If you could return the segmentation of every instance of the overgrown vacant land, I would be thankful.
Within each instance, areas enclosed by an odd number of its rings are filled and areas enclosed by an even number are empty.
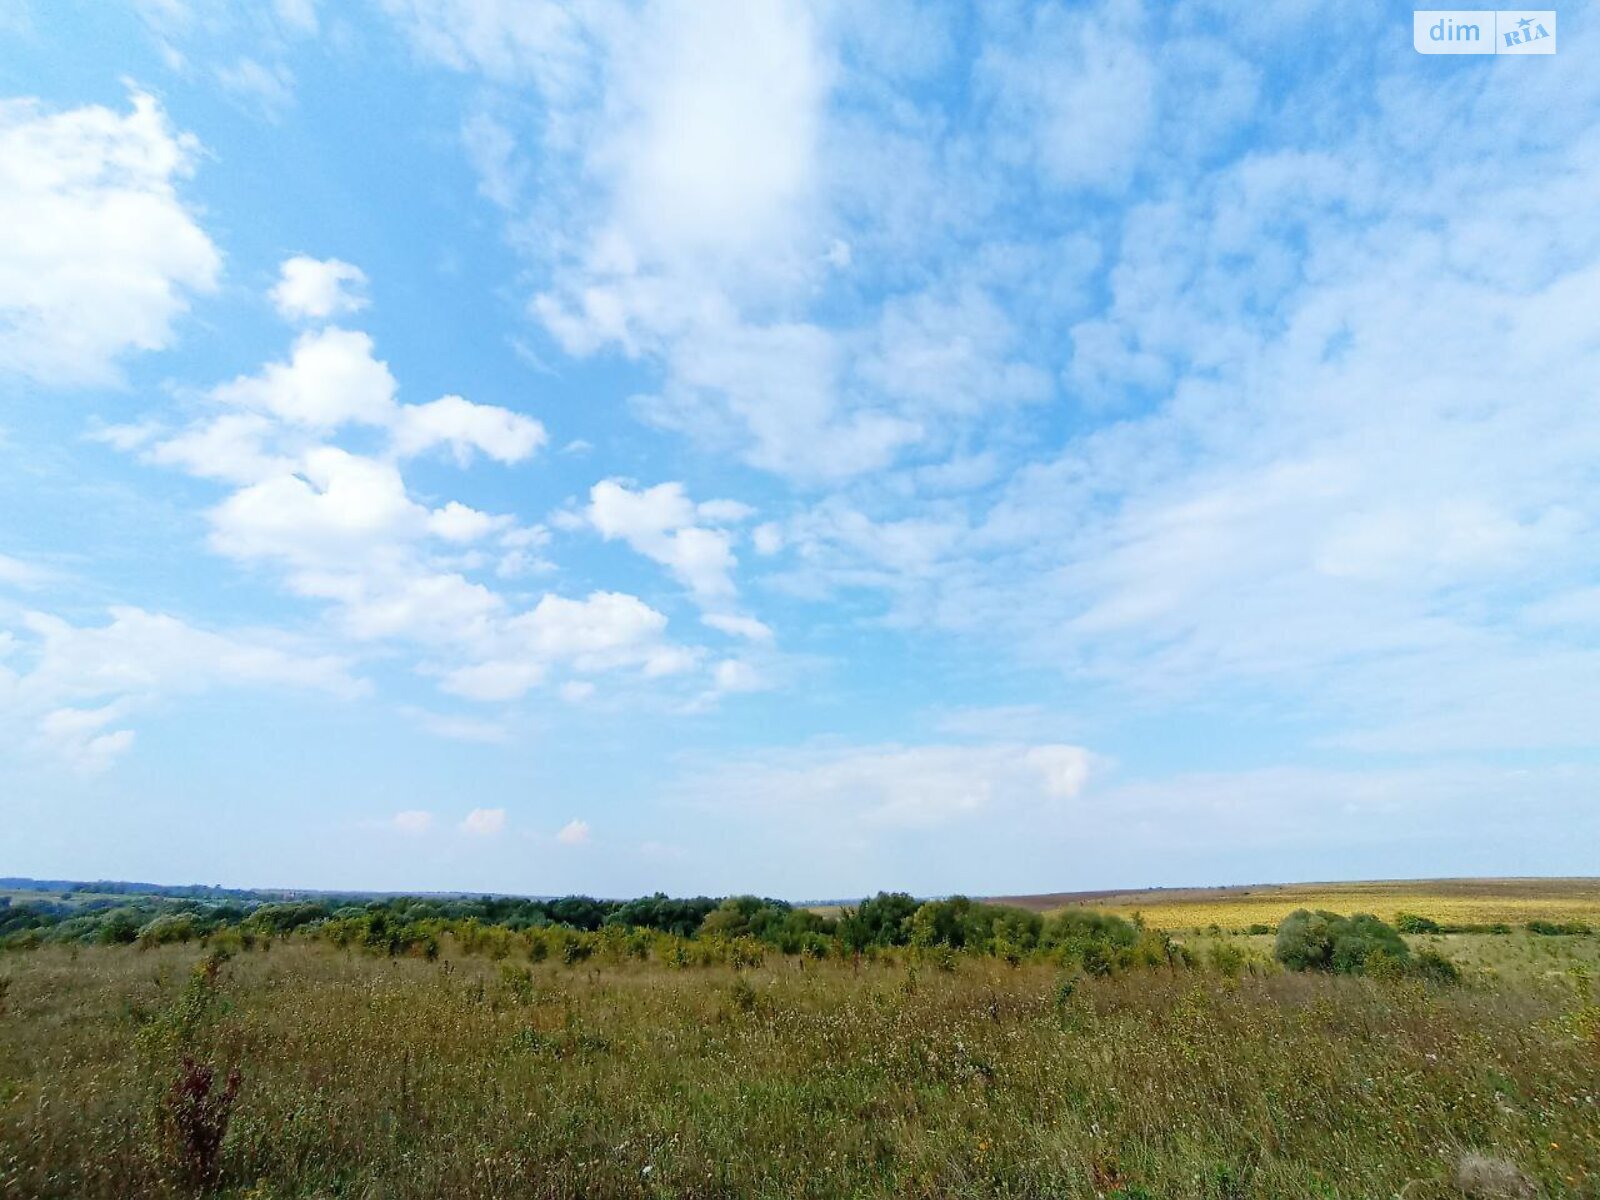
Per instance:
[[[1384,923],[1299,914],[1269,937],[1220,933],[1174,939],[1086,913],[1040,924],[964,902],[918,907],[880,896],[866,913],[904,913],[864,945],[846,944],[854,914],[785,955],[781,922],[763,939],[733,920],[738,901],[712,907],[694,937],[612,922],[587,931],[553,923],[518,929],[434,917],[398,927],[389,916],[438,902],[377,901],[274,933],[290,906],[266,906],[201,938],[169,940],[177,914],[157,915],[131,945],[67,941],[121,925],[60,926],[0,957],[0,1195],[20,1197],[226,1196],[243,1197],[1147,1197],[1600,1197],[1600,938],[1582,933],[1397,934]],[[628,912],[669,919],[683,901]],[[587,919],[579,900],[558,911]]]

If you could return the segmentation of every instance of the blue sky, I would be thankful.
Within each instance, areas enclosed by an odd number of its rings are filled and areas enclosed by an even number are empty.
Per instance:
[[[1554,57],[1422,57],[1411,49],[1411,9],[1388,4],[543,4],[536,0],[2,1],[0,31],[0,873],[282,885],[618,894],[747,890],[796,897],[1432,875],[1594,873],[1600,836],[1600,85],[1588,12],[1564,9]]]

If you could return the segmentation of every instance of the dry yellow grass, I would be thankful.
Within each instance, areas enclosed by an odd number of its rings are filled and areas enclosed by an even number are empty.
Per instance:
[[[1446,924],[1481,925],[1500,923],[1519,925],[1536,920],[1600,924],[1600,879],[1517,879],[1507,878],[1313,883],[1203,889],[1161,889],[1128,892],[1004,898],[1008,901],[1051,913],[1077,904],[1129,916],[1138,911],[1150,926],[1170,931],[1210,927],[1241,928],[1257,923],[1275,924],[1297,908],[1325,909],[1342,913],[1369,912],[1391,921],[1400,912],[1416,913]]]

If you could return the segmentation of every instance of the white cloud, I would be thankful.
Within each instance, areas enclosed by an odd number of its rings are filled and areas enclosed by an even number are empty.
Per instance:
[[[490,836],[499,834],[505,829],[507,821],[506,810],[502,808],[478,808],[471,811],[461,823],[461,828],[464,832],[477,836]]]
[[[300,474],[277,476],[239,489],[212,512],[213,544],[223,553],[240,558],[278,557],[293,563],[349,561],[352,556],[361,557],[369,547],[412,536],[424,527],[429,514],[407,496],[401,475],[394,466],[325,445],[307,454]]]
[[[320,260],[301,255],[289,258],[281,264],[279,280],[270,292],[272,302],[282,316],[290,320],[322,319],[359,311],[367,306],[368,301],[364,293],[368,282],[366,274],[353,264],[334,258]]]
[[[867,833],[893,829],[920,829],[1006,816],[1037,818],[1077,799],[1090,777],[1093,757],[1081,747],[1059,744],[1008,744],[838,747],[816,746],[727,761],[691,774],[680,783],[679,794],[692,802],[759,810],[763,818],[782,823],[836,824]]]
[[[100,627],[76,626],[47,613],[28,613],[22,624],[39,642],[35,667],[15,682],[18,694],[61,700],[78,700],[179,691],[201,691],[218,686],[292,686],[348,697],[360,694],[365,687],[350,675],[346,659],[325,655],[308,655],[274,644],[263,635],[223,634],[199,629],[176,618],[131,607],[113,607],[109,624]]]
[[[391,823],[397,831],[413,836],[427,834],[432,828],[435,818],[431,812],[424,810],[405,810],[395,814]]]
[[[55,572],[50,570],[5,554],[0,554],[0,586],[29,589],[41,586],[55,578]]]
[[[702,616],[703,623],[730,635],[758,642],[770,642],[773,638],[773,629],[754,617],[714,613],[707,613]]]
[[[605,480],[593,486],[585,517],[606,540],[621,539],[637,552],[665,566],[703,603],[726,600],[736,592],[731,573],[736,565],[730,534],[695,524],[697,519],[742,519],[750,509],[730,501],[715,501],[697,506],[690,502],[681,483],[666,483],[636,491],[620,480]]]
[[[1065,800],[1076,797],[1083,789],[1088,780],[1092,764],[1092,756],[1081,747],[1068,745],[1046,745],[1035,747],[1027,752],[1027,762],[1042,774],[1046,793],[1053,798]]]
[[[544,681],[548,673],[547,663],[534,659],[524,658],[513,660],[493,660],[454,668],[445,675],[442,685],[445,691],[472,700],[486,702],[515,700]]]
[[[134,743],[135,733],[131,728],[110,728],[171,697],[198,694],[222,688],[290,688],[350,699],[365,693],[366,685],[352,675],[346,658],[308,652],[264,632],[217,633],[196,628],[176,618],[129,607],[112,608],[110,623],[99,627],[75,626],[56,616],[35,612],[22,616],[23,639],[0,637],[0,652],[27,659],[24,670],[13,670],[0,663],[0,726],[33,727],[40,745],[89,772],[103,769]]]
[[[546,594],[533,610],[513,620],[512,624],[534,650],[553,656],[566,656],[601,661],[616,653],[631,654],[640,646],[651,642],[666,628],[666,617],[631,595],[612,592],[595,592],[582,601]]]
[[[565,845],[579,845],[587,843],[590,837],[590,825],[585,821],[575,818],[562,827],[556,835],[557,841]]]
[[[511,6],[463,7],[435,0],[391,4],[423,51],[453,66],[533,84],[543,102],[545,172],[582,186],[582,196],[523,194],[523,156],[508,121],[479,116],[468,121],[464,139],[487,196],[513,210],[515,226],[552,231],[519,244],[543,247],[548,287],[533,299],[533,311],[570,353],[591,354],[609,345],[657,358],[667,369],[662,391],[636,400],[637,409],[658,425],[733,448],[764,468],[823,477],[841,477],[882,465],[921,433],[917,421],[855,401],[842,374],[848,363],[833,332],[798,317],[832,269],[827,256],[840,241],[828,227],[820,150],[835,59],[822,15],[800,4],[666,3],[637,10],[595,8],[534,17]]]
[[[1052,5],[1038,7],[1014,41],[992,43],[979,62],[979,80],[996,95],[997,124],[993,132],[1003,150],[1032,160],[1044,176],[1059,187],[1117,190],[1126,185],[1144,148],[1156,114],[1156,72],[1138,35],[1137,5],[1114,1],[1072,10]]]
[[[513,209],[525,189],[531,168],[519,155],[514,135],[506,126],[487,113],[477,113],[463,123],[462,138],[469,160],[478,176],[480,194],[502,208]]]
[[[399,412],[394,436],[396,452],[404,456],[415,455],[437,445],[448,445],[460,466],[469,465],[473,449],[499,462],[509,464],[524,461],[547,442],[547,432],[537,420],[498,407],[474,404],[458,396],[446,396],[426,404],[405,406]]]
[[[483,701],[515,699],[543,681],[555,667],[585,674],[633,669],[653,679],[689,671],[696,663],[696,654],[663,639],[667,618],[630,594],[596,591],[581,601],[547,593],[531,610],[499,620],[487,644],[491,651],[480,660],[447,672],[442,683],[445,690],[467,698]]]
[[[313,36],[320,30],[315,0],[273,0],[273,8],[280,22],[293,31],[308,36]]]
[[[384,426],[394,419],[396,384],[385,363],[373,357],[374,344],[366,333],[331,328],[303,334],[295,341],[289,363],[269,363],[258,376],[242,377],[213,390],[216,401],[261,412],[289,424],[327,431],[351,422]]]
[[[783,548],[784,542],[781,527],[774,522],[766,522],[756,527],[752,532],[752,541],[757,553],[767,557],[777,553]]]
[[[552,677],[622,671],[655,681],[688,674],[700,666],[701,652],[666,640],[666,618],[633,596],[598,590],[581,601],[547,593],[529,608],[473,577],[484,572],[502,581],[547,567],[535,554],[550,534],[452,499],[430,509],[411,496],[404,472],[410,458],[434,445],[449,445],[464,467],[476,450],[505,463],[524,459],[547,438],[538,421],[450,395],[424,406],[398,403],[396,383],[365,334],[326,328],[299,336],[289,359],[216,388],[208,398],[230,409],[173,434],[153,422],[103,429],[94,436],[159,462],[235,485],[209,512],[212,549],[241,562],[274,564],[293,595],[328,602],[333,628],[355,640],[409,645],[426,656],[414,666],[449,693],[484,702],[513,700]],[[660,534],[673,562],[703,586],[719,560],[713,531],[693,527]],[[357,454],[331,442],[352,424],[389,432],[389,455]],[[737,522],[749,514],[746,506],[723,501],[686,509],[688,517]],[[419,723],[442,735],[484,739],[486,727],[419,717]]]
[[[799,4],[691,3],[665,4],[644,15],[636,38],[616,47],[628,59],[613,79],[613,99],[625,114],[596,158],[618,173],[616,221],[654,257],[704,253],[721,256],[769,244],[784,234],[813,185],[821,102],[828,78],[809,10]]]
[[[713,681],[717,691],[722,694],[762,691],[771,685],[756,667],[746,661],[735,659],[726,659],[717,664],[713,672]]]
[[[174,131],[155,98],[135,92],[128,114],[95,105],[50,114],[35,99],[0,100],[0,228],[27,234],[0,239],[0,370],[21,374],[47,386],[107,384],[118,380],[118,360],[130,352],[161,350],[172,343],[174,321],[187,310],[191,295],[213,291],[222,257],[177,193],[176,182],[189,175],[200,147],[190,135]]]
[[[791,550],[790,589],[812,601],[866,586],[884,590],[897,628],[955,633],[1032,663],[1052,662],[1104,705],[1120,700],[1293,713],[1329,744],[1371,752],[1450,752],[1593,745],[1583,714],[1600,706],[1600,666],[1582,628],[1596,574],[1582,550],[1600,518],[1590,467],[1600,443],[1591,400],[1600,357],[1573,314],[1600,281],[1600,237],[1578,195],[1600,185],[1595,131],[1569,125],[1507,169],[1501,150],[1555,88],[1594,95],[1595,83],[1575,75],[1496,91],[1469,139],[1413,137],[1415,117],[1479,104],[1462,81],[1379,80],[1387,112],[1343,114],[1319,129],[1317,152],[1262,146],[1124,206],[1106,236],[1108,301],[1069,325],[1076,351],[1064,374],[1083,405],[1081,425],[974,502],[941,505],[923,476],[889,472],[879,485],[824,499],[763,537],[767,547]]]
[[[470,542],[479,540],[510,522],[510,518],[490,515],[471,508],[456,501],[450,501],[443,507],[431,513],[428,519],[428,528],[435,534],[449,541],[460,542]]]
[[[54,753],[84,774],[95,774],[107,769],[134,744],[137,735],[130,728],[103,732],[106,725],[125,716],[127,705],[115,702],[98,709],[64,708],[47,712],[37,724],[42,742]]]
[[[270,418],[256,413],[227,413],[154,443],[144,454],[147,461],[177,467],[192,475],[237,483],[250,483],[293,472],[297,462],[292,455],[275,452],[269,448],[279,429]],[[130,430],[123,427],[103,432],[117,444],[120,440],[126,449],[148,443],[154,434],[149,432],[135,441]]]
[[[403,459],[439,446],[448,446],[459,466],[469,466],[475,451],[507,465],[525,460],[548,439],[541,422],[500,407],[477,404],[452,394],[424,404],[398,404],[397,384],[386,363],[376,358],[371,337],[364,333],[334,327],[302,333],[294,342],[289,361],[269,363],[256,375],[243,376],[213,389],[210,396],[218,405],[249,410],[258,418],[252,425],[236,414],[204,423],[153,451],[155,458],[221,477],[235,477],[238,473],[204,469],[207,451],[218,450],[221,462],[254,461],[266,440],[283,440],[296,432],[326,436],[351,423],[390,430],[392,453]],[[184,447],[185,440],[200,443],[193,452]],[[267,419],[281,423],[282,428],[262,423]],[[223,439],[237,446],[217,446]]]

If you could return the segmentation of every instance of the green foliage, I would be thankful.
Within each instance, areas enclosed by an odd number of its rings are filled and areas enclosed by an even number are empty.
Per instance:
[[[1210,946],[1208,954],[1208,962],[1211,967],[1226,977],[1237,978],[1245,969],[1248,957],[1244,949],[1233,942],[1219,941]]]
[[[908,894],[880,892],[854,909],[844,908],[839,921],[840,936],[847,948],[858,952],[870,946],[885,947],[907,945],[910,941],[910,921],[920,904]]]
[[[1274,949],[1275,956],[1287,969],[1300,971],[1315,970],[1351,974],[1367,973],[1369,962],[1380,973],[1391,972],[1391,963],[1399,963],[1402,970],[1410,957],[1409,948],[1394,928],[1371,914],[1359,914],[1349,917],[1322,911],[1313,912],[1302,909],[1291,914],[1279,926]]]
[[[137,942],[142,949],[174,943],[186,943],[202,935],[203,928],[192,913],[165,914],[153,919],[137,930]]]
[[[1090,975],[1105,976],[1134,963],[1136,959],[1151,965],[1158,961],[1171,961],[1173,946],[1164,934],[1143,933],[1132,923],[1115,915],[1079,908],[1063,910],[1044,924],[1039,942],[1060,964],[1080,967]]]
[[[651,896],[633,900],[623,904],[605,917],[605,924],[655,930],[686,938],[692,936],[718,904],[716,900],[704,896],[691,899],[674,899],[658,892]]]
[[[103,945],[131,944],[137,939],[140,928],[143,923],[142,915],[138,909],[133,907],[120,907],[107,913],[100,919],[94,940]]]
[[[1526,923],[1526,929],[1531,933],[1546,936],[1586,936],[1592,932],[1591,926],[1583,922],[1555,922],[1544,920],[1536,920]]]
[[[1461,981],[1461,969],[1449,958],[1433,949],[1424,949],[1413,957],[1412,969],[1419,977],[1438,984],[1453,985]]]
[[[1396,916],[1395,927],[1400,933],[1413,935],[1428,934],[1433,934],[1441,932],[1441,927],[1438,922],[1424,916],[1403,911]]]

